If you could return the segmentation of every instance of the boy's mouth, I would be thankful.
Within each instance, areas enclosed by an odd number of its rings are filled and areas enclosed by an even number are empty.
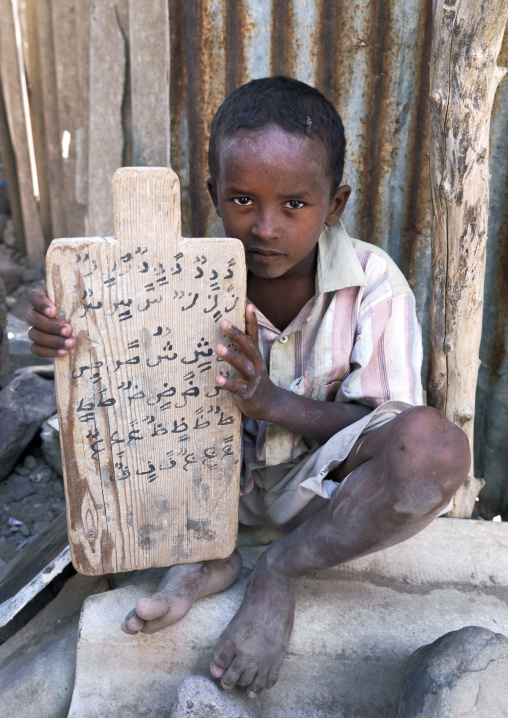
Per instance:
[[[285,255],[281,252],[270,249],[260,248],[254,247],[247,250],[248,253],[256,255],[257,258],[262,261],[267,261],[274,260]]]

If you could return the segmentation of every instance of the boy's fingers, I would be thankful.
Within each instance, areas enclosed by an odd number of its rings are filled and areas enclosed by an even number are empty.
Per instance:
[[[220,344],[216,348],[216,353],[222,358],[231,366],[236,369],[247,379],[254,379],[257,374],[251,361],[242,354],[227,348],[224,345]]]
[[[73,337],[68,338],[57,336],[44,332],[40,331],[34,327],[31,327],[28,333],[28,336],[34,344],[41,348],[54,349],[70,349],[74,347],[76,343],[76,339]]]
[[[250,388],[246,384],[224,376],[225,375],[218,375],[215,379],[216,384],[230,393],[235,395],[242,399],[247,397],[250,392]]]
[[[57,312],[56,306],[52,303],[47,294],[46,290],[39,288],[31,291],[28,298],[33,307],[39,312],[53,318]]]
[[[248,304],[246,308],[246,333],[252,341],[255,347],[258,347],[258,324],[256,315],[254,305]]]
[[[60,349],[52,349],[34,344],[32,344],[30,348],[31,352],[36,356],[42,358],[56,358],[64,356],[68,354],[68,350]]]
[[[45,334],[64,337],[69,337],[72,333],[72,329],[71,325],[58,319],[50,318],[41,313],[37,310],[33,308],[28,311],[26,315],[26,321],[36,329]],[[40,342],[45,346],[47,342]]]
[[[250,336],[248,336],[237,327],[229,322],[228,320],[222,320],[219,326],[221,330],[242,353],[251,356],[256,353],[259,354],[258,346],[253,341]]]

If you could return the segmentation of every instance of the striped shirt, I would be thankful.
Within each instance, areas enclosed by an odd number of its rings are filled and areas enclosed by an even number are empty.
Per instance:
[[[280,331],[260,312],[256,310],[259,327],[259,347],[265,360],[271,381],[277,386],[319,401],[356,402],[375,408],[389,400],[399,400],[415,405],[423,404],[421,373],[422,352],[421,331],[416,315],[414,296],[400,270],[385,252],[376,246],[350,238],[342,225],[324,229],[318,244],[316,293],[285,330]],[[244,465],[250,468],[268,466],[297,460],[318,446],[315,441],[272,424],[243,417],[243,439]]]

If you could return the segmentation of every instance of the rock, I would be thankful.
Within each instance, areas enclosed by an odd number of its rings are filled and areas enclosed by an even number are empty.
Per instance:
[[[432,715],[441,718],[455,718],[460,715],[465,718],[479,718],[484,716],[499,718],[508,716],[508,637],[479,626],[468,626],[459,630],[448,633],[430,644],[420,648],[412,654],[403,676],[396,718],[427,718]]]
[[[191,676],[182,680],[178,687],[178,694],[169,718],[257,718],[259,714],[258,706],[250,699],[238,691],[230,692],[223,691],[216,683],[209,679],[201,676]]]
[[[55,471],[51,467],[46,465],[47,466],[39,467],[29,475],[32,482],[36,484],[43,483],[47,483],[51,481],[54,477]]]
[[[20,284],[23,271],[21,267],[10,257],[10,255],[4,252],[0,252],[0,277],[4,282],[7,294],[11,294]]]
[[[67,718],[74,681],[79,618],[83,601],[86,597],[99,591],[107,590],[107,583],[103,578],[75,575],[65,583],[60,593],[25,626],[0,645],[0,675],[1,715],[23,718]]]
[[[9,481],[9,493],[11,500],[18,502],[35,492],[30,480],[28,477],[15,474],[11,474]]]
[[[22,274],[22,279],[20,280],[24,283],[28,283],[36,281],[41,282],[43,281],[43,274],[41,270],[28,268],[24,270]]]
[[[33,437],[44,420],[56,412],[56,402],[54,381],[50,381],[43,379],[36,374],[25,373],[18,376],[0,392],[0,414],[2,418],[0,425],[0,480],[8,476],[17,460]]]
[[[31,535],[30,528],[25,524],[23,524],[20,528],[20,532],[24,537],[28,537]]]
[[[12,219],[7,221],[3,233],[2,238],[5,245],[9,247],[14,247],[17,242],[17,237],[14,223]]]
[[[27,455],[24,461],[24,465],[27,469],[32,470],[36,468],[37,464],[37,460],[31,455]]]
[[[9,216],[7,214],[0,212],[0,236],[1,238],[3,234],[7,224],[9,220]]]
[[[58,414],[55,414],[43,423],[40,434],[41,440],[41,449],[44,457],[48,464],[57,472],[59,476],[63,476],[62,462],[59,431]]]
[[[10,361],[9,352],[9,344],[7,330],[7,309],[5,304],[6,296],[5,286],[3,281],[0,277],[0,377],[4,376],[8,373]]]

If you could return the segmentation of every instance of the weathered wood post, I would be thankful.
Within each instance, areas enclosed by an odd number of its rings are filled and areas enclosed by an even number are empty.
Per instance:
[[[171,169],[123,168],[114,173],[113,190],[116,237],[53,240],[47,256],[48,289],[61,317],[73,325],[78,347],[55,362],[55,370],[70,547],[74,565],[81,573],[96,574],[175,564],[228,556],[234,549],[236,539],[240,458],[240,413],[230,395],[216,387],[214,377],[230,367],[212,351],[218,340],[227,341],[217,325],[223,316],[242,328],[244,324],[246,270],[242,243],[233,239],[182,239],[180,225],[180,195],[178,178]]]
[[[430,158],[432,258],[432,286],[430,348],[428,380],[428,402],[466,431],[473,451],[473,433],[483,307],[483,290],[488,218],[489,183],[489,135],[491,111],[496,89],[507,69],[496,66],[508,15],[508,2],[504,0],[434,0],[434,23],[430,75],[430,121],[431,135]],[[455,497],[452,517],[471,517],[476,498],[484,482],[474,477],[474,462],[469,476]]]

